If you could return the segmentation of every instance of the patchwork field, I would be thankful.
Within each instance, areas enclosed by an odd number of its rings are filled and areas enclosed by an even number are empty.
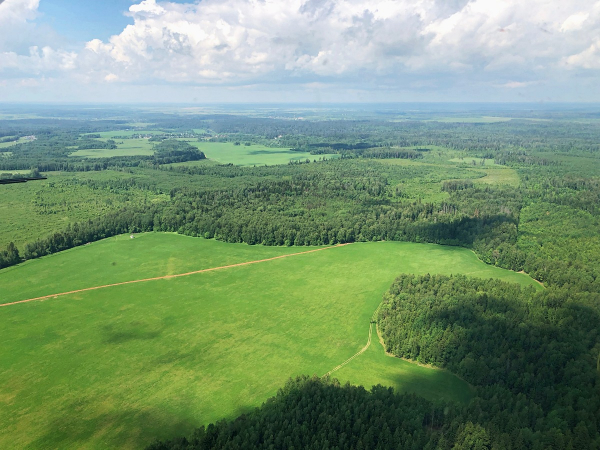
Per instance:
[[[485,278],[494,277],[540,288],[526,276],[483,264],[467,249],[422,244],[391,242],[360,243],[303,253],[315,248],[246,246],[162,233],[150,233],[134,237],[118,236],[0,271],[0,304],[89,287],[200,270],[292,254],[296,255],[184,276],[103,288],[49,299],[0,307],[0,341],[0,398],[0,448],[139,448],[155,439],[187,434],[195,427],[223,417],[232,417],[267,400],[288,377],[300,374],[325,374],[366,346],[370,318],[395,277],[401,273],[461,273]],[[332,375],[342,380],[367,386],[380,383],[434,398],[468,401],[471,388],[448,372],[426,368],[386,356],[374,333],[369,349]]]

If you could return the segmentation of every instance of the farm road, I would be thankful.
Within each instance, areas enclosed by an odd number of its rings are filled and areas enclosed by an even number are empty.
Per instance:
[[[355,354],[342,363],[337,366],[322,376],[324,378],[330,375],[334,372],[340,369],[346,365],[366,351],[370,346],[372,338],[372,333],[373,325],[376,321],[377,315],[381,306],[381,302],[371,317],[368,335],[368,340],[365,346]]]
[[[212,268],[205,269],[179,274],[161,276],[157,277],[134,280],[86,288],[65,292],[52,294],[13,302],[0,304],[0,307],[10,306],[25,303],[44,300],[77,293],[101,289],[129,284],[145,282],[166,279],[170,279],[208,272],[222,270],[237,267],[260,263],[301,255],[307,254],[330,249],[337,248],[342,246],[351,245],[348,243],[332,246],[279,256],[258,260],[239,263]]]

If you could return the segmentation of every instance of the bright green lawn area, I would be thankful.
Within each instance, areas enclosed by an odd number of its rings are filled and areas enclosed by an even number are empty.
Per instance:
[[[188,141],[191,144],[203,151],[207,158],[217,161],[222,164],[232,164],[244,166],[261,165],[269,165],[286,164],[292,161],[316,160],[324,157],[328,159],[339,157],[337,154],[333,155],[328,154],[322,155],[312,155],[308,152],[294,152],[287,148],[273,148],[255,144],[248,146],[242,144],[237,146],[232,143],[220,143]]]
[[[476,183],[491,184],[505,184],[518,187],[520,183],[520,179],[516,170],[508,167],[500,166],[498,167],[488,167],[473,169],[475,171],[482,171],[486,173],[486,176],[472,180]]]
[[[482,264],[470,250],[426,244],[379,242],[356,244],[239,267],[178,278],[125,285],[0,308],[0,379],[1,448],[139,448],[156,439],[189,434],[194,427],[225,417],[232,417],[267,400],[292,375],[325,373],[360,350],[366,343],[370,317],[394,279],[399,273],[459,273],[486,278],[491,277],[537,286],[528,276]],[[128,235],[112,238],[0,271],[0,283],[3,302],[91,286],[267,258],[310,248],[248,246],[162,233],[149,233],[130,239]],[[470,388],[451,374],[418,366],[384,355],[375,335],[371,348],[334,375],[365,386],[380,383],[433,398],[468,400]]]
[[[74,156],[94,158],[121,156],[152,155],[154,154],[154,143],[142,138],[143,139],[130,139],[116,140],[117,149],[86,149],[78,150],[70,154],[69,156]]]

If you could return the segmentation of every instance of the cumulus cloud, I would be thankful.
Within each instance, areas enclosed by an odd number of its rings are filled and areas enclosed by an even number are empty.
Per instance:
[[[76,53],[40,43],[27,47],[27,51],[6,48],[10,41],[0,32],[0,71],[10,68],[37,73],[53,70],[61,70],[86,83],[179,83],[187,85],[252,85],[273,83],[312,86],[333,82],[360,85],[369,80],[374,85],[432,86],[441,84],[430,79],[471,79],[498,88],[527,87],[551,73],[600,70],[600,1],[571,0],[550,5],[548,0],[420,0],[204,0],[187,4],[145,0],[132,5],[126,13],[134,22],[106,41],[93,39]],[[39,0],[7,0],[0,4],[0,29],[6,26],[25,29],[35,18]]]
[[[37,75],[51,71],[68,71],[75,68],[77,53],[47,45],[55,40],[55,34],[50,30],[37,27],[33,21],[36,19],[39,0],[7,0],[0,3],[0,73],[10,71],[18,75],[22,73],[33,75]]]
[[[558,8],[549,8],[546,0],[496,2],[489,0],[456,1],[366,0],[208,0],[193,4],[178,4],[145,0],[130,7],[129,13],[135,22],[106,42],[95,40],[88,43],[84,52],[85,68],[93,75],[95,65],[103,67],[97,75],[105,79],[108,70],[120,79],[130,81],[146,77],[173,82],[200,83],[237,83],[303,77],[345,79],[365,72],[388,75],[400,72],[435,73],[483,71],[503,73],[554,69],[564,64],[564,60],[584,68],[595,68],[585,60],[596,54],[595,39],[600,28],[600,2],[590,5],[588,1],[574,0]]]

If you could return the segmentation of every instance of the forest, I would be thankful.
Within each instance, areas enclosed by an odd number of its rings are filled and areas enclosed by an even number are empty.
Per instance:
[[[335,379],[295,378],[255,411],[198,429],[194,435],[155,443],[149,449],[276,448],[552,448],[563,449],[600,448],[600,176],[600,129],[596,118],[584,113],[548,112],[543,120],[528,120],[526,113],[498,123],[456,123],[421,119],[389,120],[385,116],[311,121],[250,117],[239,114],[205,114],[178,116],[137,111],[135,120],[151,122],[153,155],[89,158],[70,155],[80,149],[117,150],[119,139],[144,135],[145,129],[131,129],[130,120],[107,118],[92,121],[82,115],[64,121],[55,118],[0,120],[0,175],[28,171],[48,177],[54,186],[96,193],[109,199],[107,210],[56,226],[49,232],[0,247],[0,269],[119,234],[162,231],[249,245],[308,246],[386,240],[469,247],[485,263],[530,275],[546,288],[540,292],[495,280],[477,280],[466,275],[399,275],[384,297],[376,321],[387,351],[394,356],[446,369],[473,385],[476,397],[466,406],[429,401],[381,387],[340,386]],[[315,157],[302,164],[245,167],[213,163],[201,150],[203,142],[233,142],[310,152]],[[519,183],[489,182],[489,174],[515,174]],[[31,201],[31,215],[41,214],[38,203]],[[320,159],[326,153],[340,158]]]

